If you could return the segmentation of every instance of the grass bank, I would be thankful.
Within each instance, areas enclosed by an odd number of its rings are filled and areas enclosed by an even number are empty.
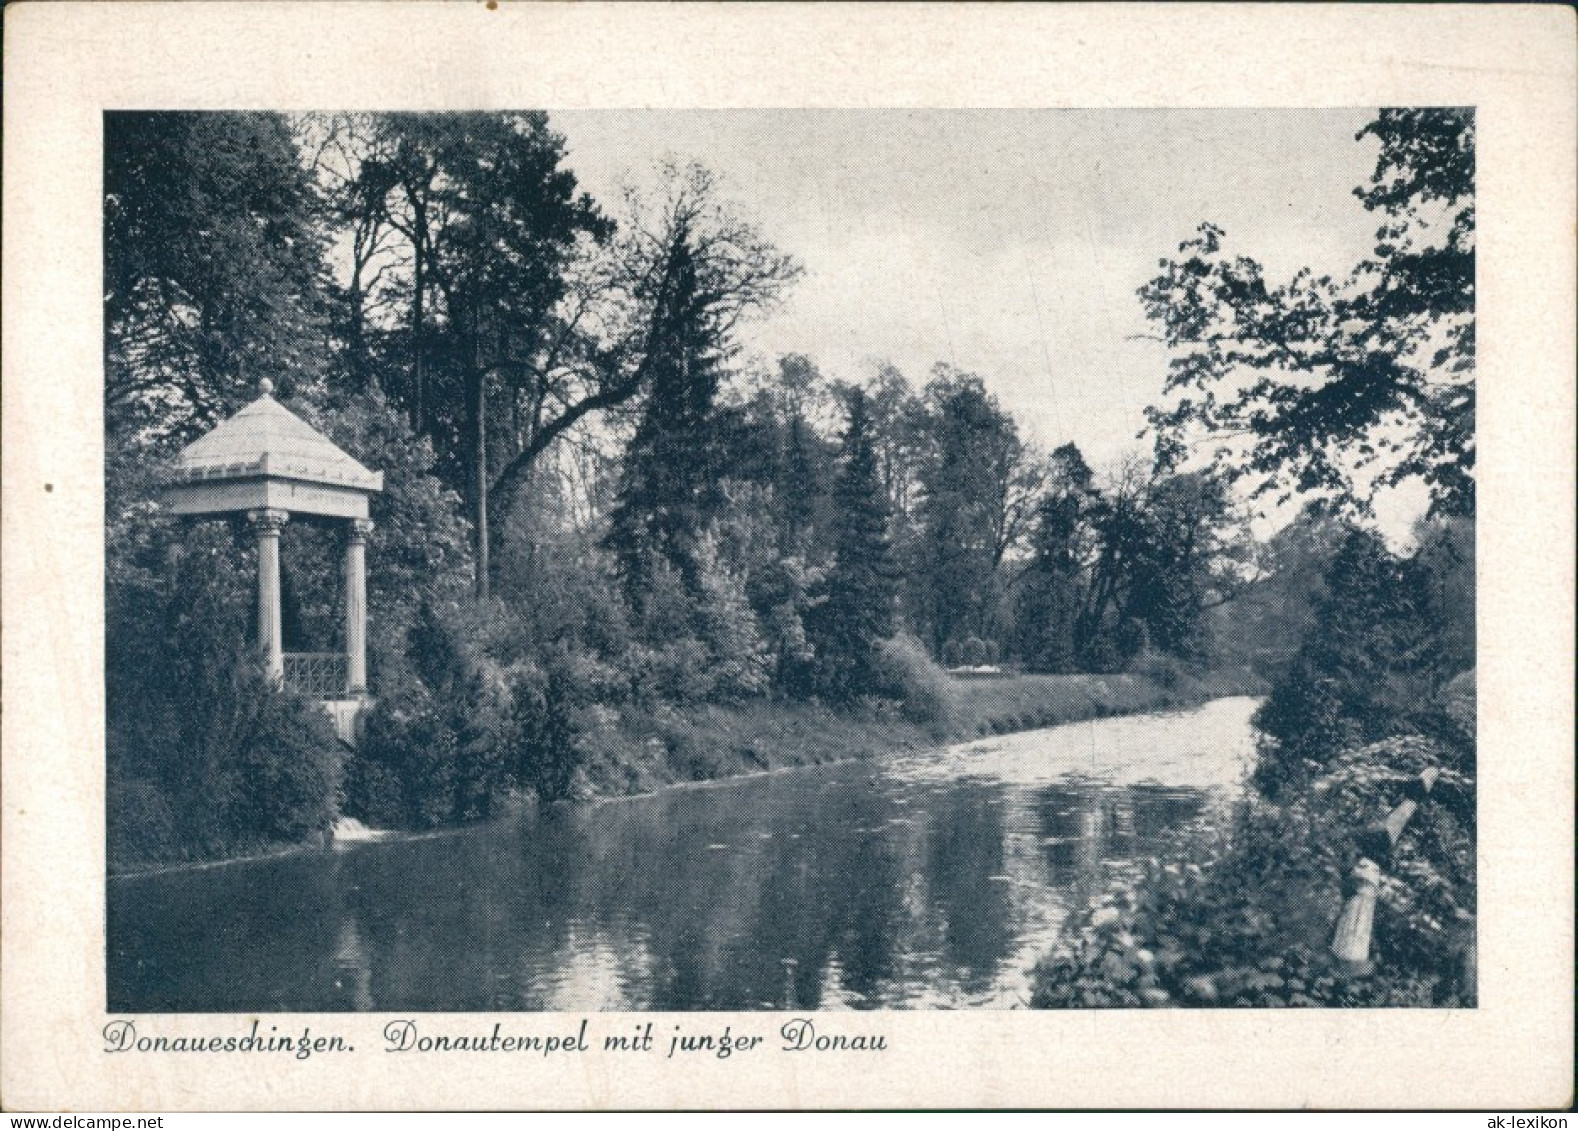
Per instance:
[[[944,743],[1102,718],[1192,707],[1222,696],[1263,692],[1263,685],[1246,673],[1202,675],[1171,667],[1165,671],[1115,675],[1049,675],[1009,674],[963,678],[934,672],[923,713],[894,702],[838,711],[820,704],[772,700],[684,707],[592,709],[580,727],[582,763],[576,795],[585,798],[645,793],[671,785],[922,749]]]
[[[1107,717],[1189,708],[1223,696],[1265,693],[1265,684],[1247,671],[1199,674],[1169,665],[1163,670],[1128,674],[1015,675],[960,678],[950,676],[957,704],[944,737],[955,740],[989,736]]]

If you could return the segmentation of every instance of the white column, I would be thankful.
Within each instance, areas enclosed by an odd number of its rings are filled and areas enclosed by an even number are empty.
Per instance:
[[[259,646],[264,655],[267,676],[276,686],[283,683],[284,669],[282,640],[279,548],[281,531],[289,516],[284,510],[264,509],[247,513],[258,538],[258,618]]]
[[[373,522],[365,519],[353,519],[350,525],[344,554],[345,634],[348,668],[348,692],[355,697],[366,693],[367,687],[366,664],[366,613],[365,552],[366,538],[373,528]]]

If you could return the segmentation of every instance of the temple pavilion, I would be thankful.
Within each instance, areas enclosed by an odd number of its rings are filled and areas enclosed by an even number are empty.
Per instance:
[[[369,500],[383,488],[383,474],[366,468],[272,397],[272,383],[264,379],[259,397],[179,452],[164,492],[164,501],[177,515],[212,516],[245,513],[257,540],[257,637],[268,676],[278,685],[325,703],[342,738],[353,739],[358,714],[367,702],[365,542],[370,531]],[[343,523],[344,653],[293,653],[283,651],[281,603],[280,538],[293,515]]]

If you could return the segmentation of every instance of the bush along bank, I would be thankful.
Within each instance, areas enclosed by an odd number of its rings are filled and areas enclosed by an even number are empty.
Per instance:
[[[1475,683],[1472,669],[1446,680],[1445,669],[1472,657],[1472,596],[1449,607],[1433,602],[1429,557],[1398,561],[1368,536],[1356,536],[1339,552],[1326,576],[1319,631],[1308,640],[1255,717],[1263,737],[1251,795],[1220,826],[1181,832],[1175,849],[1120,872],[1096,905],[1073,919],[1058,949],[1035,970],[1032,1004],[1042,1008],[1165,1006],[1472,1006],[1475,1002]],[[1374,907],[1368,946],[1342,957],[1333,951],[1339,920],[1356,896]],[[1428,792],[1420,776],[1432,769]]]
[[[1241,676],[1208,677],[1186,674],[1165,683],[1148,674],[1101,676],[1008,675],[992,680],[960,680],[936,668],[925,673],[923,688],[914,676],[921,668],[911,659],[911,685],[906,698],[874,699],[836,709],[822,703],[760,699],[728,704],[590,709],[578,729],[575,796],[584,798],[645,792],[668,785],[851,759],[869,759],[954,741],[1113,716],[1188,708],[1221,696],[1255,692],[1255,680]]]
[[[1142,657],[1128,673],[1093,675],[1000,674],[960,680],[937,666],[917,640],[903,635],[881,642],[874,665],[872,693],[842,703],[777,695],[686,694],[673,678],[642,685],[605,663],[570,649],[514,654],[500,643],[502,617],[426,610],[396,640],[374,640],[380,691],[355,751],[339,745],[315,704],[266,687],[251,658],[231,650],[202,658],[201,671],[227,673],[203,700],[226,708],[206,713],[142,698],[114,715],[145,728],[116,737],[112,750],[191,748],[187,782],[155,780],[121,757],[111,761],[109,866],[115,872],[273,854],[325,843],[338,816],[381,830],[419,831],[492,818],[519,804],[578,801],[651,792],[668,786],[849,759],[872,759],[953,741],[1112,716],[1188,708],[1217,697],[1265,690],[1247,673],[1205,676],[1171,660]],[[212,762],[245,825],[227,809],[208,806],[191,768]],[[224,757],[233,744],[245,756]],[[169,685],[192,691],[195,681]]]
[[[874,693],[842,703],[774,696],[680,697],[666,681],[663,694],[647,694],[582,657],[561,656],[555,665],[526,660],[505,666],[466,655],[454,636],[433,622],[425,650],[444,659],[373,710],[363,743],[347,769],[344,812],[378,828],[422,828],[491,816],[516,797],[546,802],[639,794],[672,785],[842,760],[874,758],[946,742],[1109,716],[1191,707],[1216,697],[1264,690],[1246,673],[1206,677],[1169,661],[1144,661],[1134,673],[1107,675],[1009,675],[961,681],[940,668],[911,637],[899,636],[882,643],[875,662]]]
[[[1411,736],[1349,751],[1317,789],[1281,804],[1251,798],[1222,828],[1183,830],[1175,853],[1149,859],[1115,877],[1103,898],[1068,930],[1058,951],[1036,968],[1032,1004],[1040,1008],[1170,1006],[1469,1006],[1475,1001],[1472,967],[1474,866],[1473,777],[1457,769],[1445,769],[1385,864],[1367,965],[1344,962],[1331,949],[1336,927],[1352,888],[1362,838],[1353,835],[1396,808],[1418,778],[1397,768],[1442,764],[1450,755],[1440,743]]]

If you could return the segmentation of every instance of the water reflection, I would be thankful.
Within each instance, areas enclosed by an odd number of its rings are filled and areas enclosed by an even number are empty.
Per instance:
[[[113,1012],[355,1010],[445,1011],[953,1007],[1007,1007],[1028,997],[1028,969],[1050,945],[1067,912],[1098,894],[1111,863],[1151,852],[1159,837],[1232,796],[1248,755],[1250,702],[1228,699],[1187,715],[1107,720],[876,764],[856,763],[794,771],[598,806],[549,810],[462,832],[250,864],[116,881],[110,887],[109,1007]]]

